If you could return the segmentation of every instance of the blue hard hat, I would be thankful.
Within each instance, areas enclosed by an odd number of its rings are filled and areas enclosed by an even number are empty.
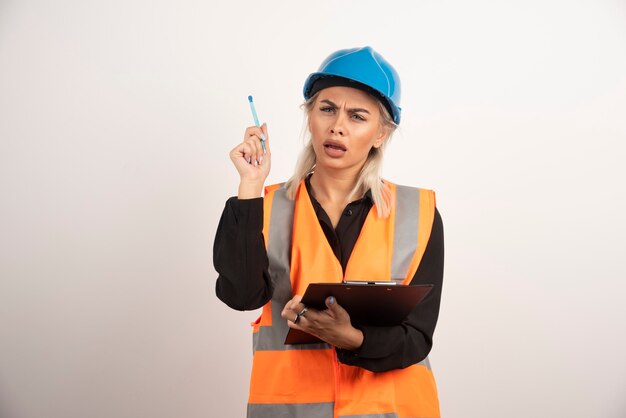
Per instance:
[[[370,47],[345,49],[334,52],[324,60],[317,72],[310,74],[305,82],[303,93],[306,101],[321,89],[335,85],[352,86],[367,91],[380,99],[390,113],[395,123],[399,125],[401,112],[400,103],[401,88],[398,74],[388,61]]]

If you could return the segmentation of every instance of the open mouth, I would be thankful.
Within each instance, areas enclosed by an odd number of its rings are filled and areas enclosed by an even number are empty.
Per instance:
[[[330,141],[326,141],[323,145],[325,148],[337,150],[342,151],[347,151],[346,147],[339,143]]]

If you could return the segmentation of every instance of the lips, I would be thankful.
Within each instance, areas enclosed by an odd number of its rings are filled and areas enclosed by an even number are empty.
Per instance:
[[[346,155],[347,149],[343,144],[337,141],[332,140],[328,140],[323,143],[323,147],[325,155],[333,159],[337,159],[341,158]]]
[[[344,145],[339,142],[330,140],[328,140],[323,143],[323,147],[330,149],[341,151],[347,151],[347,149]]]

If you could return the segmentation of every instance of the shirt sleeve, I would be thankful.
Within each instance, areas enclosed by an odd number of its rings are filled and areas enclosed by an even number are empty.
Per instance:
[[[443,223],[438,210],[436,210],[431,233],[423,258],[410,284],[433,284],[433,288],[425,298],[415,308],[400,325],[388,327],[364,326],[352,324],[363,332],[364,338],[362,346],[356,351],[336,349],[339,361],[345,364],[356,366],[375,372],[382,372],[406,367],[418,363],[426,358],[432,347],[433,335],[438,318],[442,288],[444,257]]]
[[[216,233],[213,251],[213,262],[218,275],[215,288],[217,297],[231,308],[238,310],[253,310],[262,306],[271,299],[272,289],[271,281],[268,271],[268,259],[262,232],[263,224],[263,198],[247,199],[240,199],[232,196],[226,203]]]

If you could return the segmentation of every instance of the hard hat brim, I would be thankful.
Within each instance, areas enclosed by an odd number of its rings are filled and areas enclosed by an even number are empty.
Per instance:
[[[400,121],[401,108],[395,105],[396,104],[381,91],[359,81],[334,74],[325,72],[317,72],[309,74],[305,82],[303,92],[305,100],[309,100],[314,94],[323,89],[334,86],[345,86],[359,89],[368,93],[373,96],[381,102],[389,112],[395,124],[398,125]]]

